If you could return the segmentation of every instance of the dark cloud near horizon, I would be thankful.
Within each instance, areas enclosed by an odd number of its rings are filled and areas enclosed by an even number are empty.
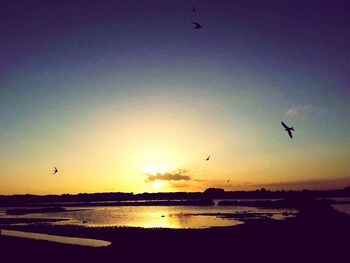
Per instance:
[[[280,182],[265,184],[252,184],[251,187],[259,188],[262,187],[266,188],[270,190],[279,190],[283,189],[288,190],[300,190],[304,189],[313,190],[319,190],[336,189],[343,188],[350,185],[350,176],[345,176],[347,177],[341,177],[330,179],[325,178],[323,179],[314,179],[295,181],[284,182]]]
[[[171,181],[169,182],[172,187],[177,188],[184,189],[182,188],[187,188],[192,185],[186,182],[188,181],[183,182],[185,181],[182,180],[180,181]]]
[[[157,175],[147,174],[148,178],[147,178],[146,182],[152,182],[157,180],[170,181],[179,181],[184,180],[186,181],[191,180],[190,176],[189,176],[185,174],[189,171],[185,169],[177,169],[176,171],[164,173],[165,174],[159,173],[155,174]]]

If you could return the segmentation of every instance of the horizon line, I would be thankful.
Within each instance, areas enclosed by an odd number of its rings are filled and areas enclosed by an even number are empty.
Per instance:
[[[342,188],[326,189],[305,189],[297,190],[287,189],[271,190],[267,188],[264,187],[255,189],[256,190],[242,190],[226,191],[225,189],[218,187],[210,187],[201,192],[195,191],[188,191],[166,192],[144,192],[140,193],[128,192],[82,192],[73,194],[69,193],[55,194],[32,194],[28,193],[24,194],[0,194],[0,197],[7,196],[51,196],[74,195],[82,195],[105,194],[129,194],[133,195],[152,194],[165,194],[188,193],[203,193],[208,189],[222,189],[225,193],[240,192],[255,192],[259,191],[264,192],[264,191],[269,192],[301,192],[305,191],[314,192],[322,192],[339,191],[343,191],[349,189],[350,189],[350,185]]]

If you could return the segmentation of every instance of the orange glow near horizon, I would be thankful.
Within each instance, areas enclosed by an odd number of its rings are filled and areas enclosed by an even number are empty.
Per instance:
[[[240,115],[226,116],[221,107],[225,107],[218,101],[219,109],[212,106],[198,104],[196,110],[184,99],[184,106],[179,109],[168,103],[145,107],[135,107],[131,110],[125,110],[114,119],[119,109],[111,109],[108,113],[103,112],[84,122],[73,124],[68,131],[53,130],[51,135],[41,136],[28,133],[26,139],[18,140],[11,145],[4,145],[8,155],[3,154],[0,163],[2,170],[0,194],[22,194],[26,193],[43,194],[93,192],[131,192],[202,191],[209,187],[221,187],[227,190],[251,190],[272,185],[276,188],[290,187],[299,188],[297,182],[327,180],[337,180],[346,176],[350,169],[350,164],[346,161],[347,147],[335,147],[330,155],[326,147],[314,138],[312,132],[299,132],[293,141],[286,137],[278,122],[274,128],[267,127],[265,133],[257,123],[248,124],[240,119]],[[169,180],[146,181],[148,174],[157,175],[168,173],[177,174]],[[53,166],[58,167],[59,173],[52,175]],[[344,180],[340,180],[339,187],[345,186]],[[210,153],[211,157],[209,161],[204,160]],[[312,188],[318,185],[307,184]]]

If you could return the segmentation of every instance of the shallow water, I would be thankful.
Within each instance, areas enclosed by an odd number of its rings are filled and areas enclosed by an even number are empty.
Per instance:
[[[242,222],[234,219],[230,219],[207,215],[199,216],[195,214],[206,214],[210,213],[214,214],[223,213],[273,213],[272,219],[284,219],[282,212],[296,212],[296,210],[290,209],[267,209],[251,207],[233,206],[123,206],[119,207],[107,206],[99,207],[70,207],[65,209],[70,210],[75,210],[79,209],[81,211],[74,211],[47,213],[40,213],[17,216],[10,216],[5,214],[3,209],[0,209],[0,217],[23,218],[67,219],[69,220],[52,223],[53,224],[68,225],[66,224],[77,225],[82,225],[94,227],[103,226],[120,226],[137,227],[152,228],[156,227],[165,228],[203,228],[223,226],[231,226],[241,224]]]
[[[85,238],[67,237],[63,236],[52,235],[36,233],[19,231],[9,230],[0,230],[1,231],[1,235],[8,236],[18,237],[39,240],[51,241],[52,242],[67,244],[84,246],[95,247],[103,247],[111,245],[111,242],[102,240],[91,239]]]
[[[333,207],[333,208],[343,213],[345,213],[349,215],[350,215],[350,204],[336,204],[331,206]]]

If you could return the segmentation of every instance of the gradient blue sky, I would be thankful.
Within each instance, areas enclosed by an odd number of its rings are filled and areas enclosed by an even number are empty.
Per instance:
[[[223,187],[228,190],[253,189],[257,187],[302,188],[306,182],[309,188],[343,187],[350,183],[349,141],[350,119],[350,30],[349,3],[344,1],[241,1],[0,1],[0,194],[25,193],[65,193],[108,191],[197,191],[212,186]],[[146,181],[150,173],[157,174],[188,175],[191,180],[161,180],[157,183]],[[281,119],[297,130],[292,141],[285,134],[280,124]],[[60,168],[60,176],[50,176],[53,165]],[[192,30],[192,21],[200,22],[204,29]],[[209,153],[213,156],[210,162],[202,162]],[[198,9],[194,14],[191,10],[192,4]],[[231,182],[230,186],[225,183],[228,178]]]

